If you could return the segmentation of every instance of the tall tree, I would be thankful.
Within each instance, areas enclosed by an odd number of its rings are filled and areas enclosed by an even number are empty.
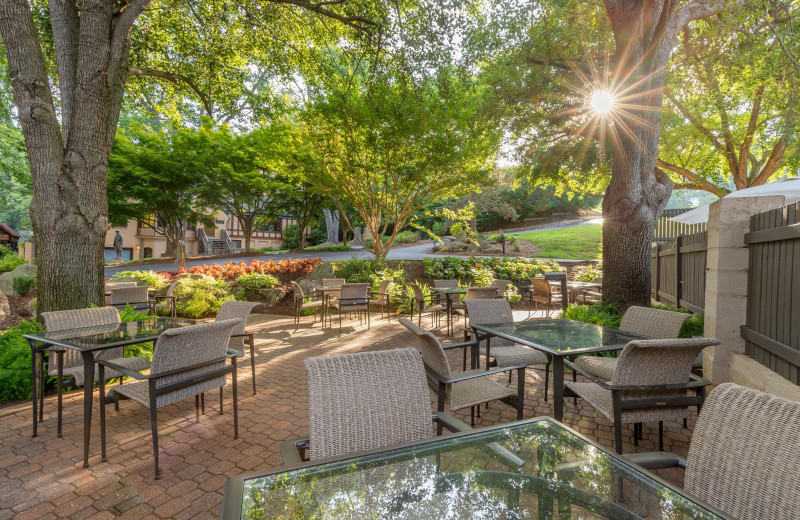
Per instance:
[[[109,169],[108,198],[111,222],[121,226],[130,219],[135,219],[167,240],[167,256],[175,255],[181,261],[185,256],[185,231],[187,225],[194,225],[201,222],[209,226],[213,224],[209,209],[201,203],[196,194],[200,186],[207,183],[205,161],[197,146],[196,131],[188,128],[161,130],[134,124],[128,129],[118,131],[110,159]]]
[[[274,218],[279,210],[280,194],[287,191],[287,184],[278,173],[283,171],[286,159],[283,148],[286,144],[288,131],[281,123],[259,128],[245,134],[234,134],[226,124],[216,128],[207,119],[205,123],[194,135],[195,148],[200,150],[207,177],[197,188],[198,201],[208,207],[219,209],[236,217],[241,224],[245,240],[245,251],[250,251],[252,234],[266,222]]]
[[[37,242],[37,260],[39,287],[38,302],[41,311],[86,307],[103,302],[103,244],[108,223],[107,188],[108,162],[128,78],[132,35],[135,23],[155,0],[110,1],[86,0],[49,1],[48,9],[37,10],[37,16],[47,27],[39,30],[27,0],[1,0],[0,5],[0,31],[6,52],[14,98],[26,144],[33,185],[32,220]],[[159,15],[179,10],[195,21],[197,33],[203,25],[215,27],[232,19],[253,28],[278,28],[284,15],[307,20],[309,24],[326,26],[324,19],[336,20],[359,31],[371,31],[380,15],[368,0],[346,0],[319,3],[308,0],[267,0],[261,3],[218,2],[213,4],[219,11],[201,20],[193,16],[193,5],[168,3],[148,13],[156,22]],[[154,24],[142,26],[136,40],[152,52],[137,51],[138,57],[155,54],[154,47],[168,43],[146,35]],[[51,59],[57,65],[58,106],[53,99],[48,65]],[[164,27],[165,32],[178,36],[182,33],[174,27]],[[295,33],[291,37],[303,42],[308,33]],[[168,55],[173,46],[165,45],[160,55]],[[342,36],[332,29],[334,39]],[[255,18],[248,16],[254,11],[259,13]]]
[[[330,201],[321,190],[305,181],[297,175],[290,175],[283,178],[282,189],[277,192],[278,207],[298,221],[298,231],[299,249],[305,249],[305,229],[314,224],[319,215],[322,205]]]
[[[337,203],[341,217],[353,228],[344,206],[350,205],[358,212],[372,238],[371,244],[363,243],[378,259],[383,259],[393,245],[395,236],[419,208],[435,199],[456,197],[468,192],[487,177],[500,137],[481,115],[481,104],[485,93],[469,74],[445,68],[431,77],[410,74],[396,62],[374,62],[371,66],[362,61],[351,66],[346,62],[321,84],[315,86],[315,95],[306,113],[309,125],[316,133],[321,167],[307,177]]]

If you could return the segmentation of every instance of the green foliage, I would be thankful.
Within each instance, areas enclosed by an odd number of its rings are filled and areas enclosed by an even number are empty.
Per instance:
[[[29,342],[21,336],[25,334],[31,334],[44,331],[44,327],[34,320],[23,320],[19,325],[0,332],[0,379],[3,383],[0,387],[0,402],[30,398],[31,392],[31,354]]]
[[[233,282],[233,285],[238,288],[251,289],[272,288],[280,285],[279,279],[269,274],[253,273],[248,273],[240,276]]]
[[[334,274],[338,277],[346,279],[348,283],[372,283],[374,274],[389,268],[385,261],[377,260],[366,260],[353,257],[353,260],[332,262],[331,264]]]
[[[283,241],[281,245],[281,250],[295,250],[299,248],[299,226],[296,224],[288,224],[283,231]]]
[[[575,277],[576,281],[587,282],[593,282],[595,279],[603,276],[602,270],[602,266],[598,264],[594,264],[581,270]]]
[[[410,313],[412,309],[411,296],[414,293],[409,283],[404,287],[402,292],[398,292],[392,301],[398,313]],[[432,296],[432,289],[426,284],[418,283],[422,293],[426,301]],[[418,311],[415,303],[413,308]]]
[[[124,351],[126,357],[145,357],[148,359],[152,359],[153,342],[151,342],[125,346]],[[127,304],[125,308],[119,310],[121,323],[124,323],[134,321],[140,321],[155,317],[154,315],[150,315],[147,311],[138,311]]]
[[[308,238],[308,242],[311,246],[315,246],[324,243],[327,239],[327,235],[326,231],[320,228],[315,227],[311,231]]]
[[[342,244],[337,245],[329,246],[311,246],[304,249],[306,251],[350,251],[352,248],[348,245]]]
[[[21,296],[25,296],[30,293],[33,289],[36,282],[36,275],[24,276],[21,275],[14,278],[12,282],[14,290],[17,294]]]
[[[187,277],[181,279],[174,292],[178,314],[191,318],[199,318],[216,313],[224,302],[234,300],[230,285],[224,281],[215,279],[209,276],[204,276],[198,279]]]
[[[23,257],[11,251],[5,247],[0,250],[0,273],[6,272],[14,270],[25,262]]]
[[[570,304],[568,308],[563,312],[562,317],[566,319],[599,325],[611,328],[618,329],[622,318],[622,313],[618,304],[612,304],[600,301],[594,304],[586,305]]]
[[[167,284],[168,280],[163,274],[150,270],[147,271],[137,270],[135,271],[122,271],[110,277],[107,281],[111,282],[125,278],[134,278],[137,282],[138,285],[146,285],[152,288],[158,288]]]
[[[518,237],[527,240],[540,247],[541,251],[534,256],[538,257],[568,259],[594,260],[602,258],[602,225],[597,224],[579,226],[563,229],[533,232],[518,234]]]
[[[507,301],[512,304],[516,303],[520,301],[522,297],[519,292],[516,286],[512,284],[509,284],[506,289],[504,296]]]
[[[1,108],[0,121],[0,221],[18,231],[22,229],[31,229],[29,212],[32,195],[32,187],[26,151],[22,134],[20,130],[14,127],[8,111],[13,105],[13,99],[4,99],[9,103]],[[1,73],[7,77],[9,72],[4,62]],[[3,94],[10,94],[9,90],[1,89]]]
[[[471,269],[471,273],[473,281],[475,286],[482,287],[488,287],[492,282],[495,278],[493,269],[483,266],[476,266]]]
[[[263,253],[275,252],[279,250],[269,246],[266,247],[259,248],[251,250],[254,252]]]
[[[445,222],[441,220],[438,220],[433,222],[430,228],[433,234],[439,237],[444,236],[447,232],[447,226]]]
[[[398,232],[395,238],[395,243],[399,244],[412,243],[418,241],[420,238],[418,233],[411,231],[406,230]]]
[[[467,258],[453,257],[443,257],[441,258],[427,258],[423,259],[424,272],[427,277],[441,279],[453,279],[464,280],[473,278],[473,269],[489,269],[493,274],[493,278],[520,281],[524,281],[531,277],[548,272],[560,272],[565,269],[555,261],[506,257],[492,258],[483,258],[471,257]]]

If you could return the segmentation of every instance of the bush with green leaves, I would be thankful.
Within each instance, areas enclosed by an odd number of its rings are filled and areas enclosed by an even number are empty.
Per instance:
[[[299,226],[296,224],[289,224],[283,231],[283,241],[281,245],[281,250],[295,250],[299,248]]]
[[[597,278],[602,277],[602,267],[598,264],[593,264],[581,270],[575,277],[576,281],[587,282],[593,282]]]
[[[623,314],[618,305],[600,301],[594,304],[584,305],[572,304],[562,313],[562,318],[594,324],[610,328],[619,329]],[[697,313],[691,315],[683,324],[679,337],[684,338],[690,338],[694,336],[702,336],[704,327],[704,313]],[[654,308],[683,313],[692,314],[689,310],[672,306],[657,304]]]
[[[438,220],[431,225],[430,231],[435,235],[440,237],[447,234],[447,225],[444,221]]]
[[[135,271],[123,271],[114,275],[107,280],[110,282],[127,278],[132,278],[136,280],[138,285],[146,285],[153,288],[161,287],[167,284],[169,280],[165,275],[151,270],[145,271],[137,270]]]
[[[479,287],[486,287],[490,286],[492,282],[495,278],[493,270],[489,268],[484,266],[478,267],[473,267],[471,271],[471,277],[473,281],[472,285]]]
[[[387,268],[388,266],[385,261],[376,260],[365,260],[353,257],[352,260],[331,262],[331,266],[335,275],[338,277],[346,279],[348,283],[372,283],[372,275]]]
[[[0,246],[0,273],[12,271],[21,265],[25,263],[25,261],[23,257],[4,246]]]
[[[255,273],[248,273],[241,275],[234,280],[233,285],[238,288],[249,289],[255,289],[272,288],[281,285],[277,278],[269,274]]]
[[[417,241],[421,238],[418,233],[413,231],[405,230],[397,233],[394,243],[399,244],[412,243]]]
[[[25,334],[32,334],[44,331],[44,327],[34,320],[24,320],[17,326],[8,328],[0,333],[0,379],[3,383],[0,387],[0,402],[30,398],[31,392],[31,350],[28,341],[21,336]]]
[[[313,246],[321,244],[327,241],[327,232],[320,228],[313,228],[311,231],[307,240],[307,243]]]
[[[519,302],[522,298],[517,288],[514,284],[509,284],[506,289],[504,297],[509,303],[513,304]]]
[[[471,257],[465,258],[449,256],[440,258],[427,258],[423,260],[424,272],[427,277],[435,279],[450,279],[465,280],[473,278],[472,270],[476,268],[481,269],[490,269],[493,273],[493,278],[517,281],[524,281],[534,276],[549,272],[561,272],[565,269],[556,262],[548,260],[502,257],[483,258],[479,257]]]
[[[199,318],[217,313],[224,302],[234,300],[231,287],[227,282],[208,276],[203,276],[199,278],[185,277],[180,280],[173,293],[176,298],[176,305],[178,314],[191,318]]]
[[[12,282],[14,291],[21,296],[25,296],[30,293],[33,289],[35,285],[36,281],[36,275],[31,275],[27,276],[22,275],[14,277]]]

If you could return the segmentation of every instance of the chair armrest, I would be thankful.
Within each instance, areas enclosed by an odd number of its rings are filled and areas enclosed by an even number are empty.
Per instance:
[[[220,358],[197,364],[169,371],[145,375],[109,361],[100,359],[95,360],[97,363],[109,368],[111,368],[136,379],[143,380],[157,379],[163,377],[182,373],[225,361],[225,360],[242,356],[243,352],[231,349],[227,349],[227,354]]]
[[[434,412],[432,416],[432,420],[444,426],[448,431],[453,432],[472,431],[473,429],[465,423],[444,412]]]
[[[682,457],[670,452],[643,452],[641,453],[634,453],[623,455],[629,461],[646,469],[652,470],[676,467],[686,470],[686,460]]]
[[[456,344],[443,345],[441,349],[446,350],[457,348],[465,348],[474,346],[477,343],[474,341],[469,341],[471,342],[455,343]]]
[[[128,376],[138,380],[146,380],[151,378],[150,376],[141,374],[140,372],[135,371],[131,369],[109,361],[101,359],[96,359],[96,362],[100,365],[110,368],[126,376]]]
[[[483,370],[478,371],[465,375],[448,378],[443,378],[442,376],[426,366],[426,372],[432,377],[438,381],[445,384],[449,384],[485,376],[507,372],[514,370],[526,369],[526,365],[518,365],[514,366],[510,366],[483,371]]]
[[[593,382],[606,389],[611,389],[611,386],[605,381],[583,370],[572,362],[564,358],[563,363],[569,367],[576,372],[589,379]]]
[[[563,363],[600,386],[605,389],[616,391],[649,391],[690,389],[703,387],[713,384],[709,380],[690,374],[690,381],[686,383],[655,385],[614,385],[584,371],[573,363],[565,359]]]
[[[284,465],[293,465],[305,462],[301,454],[301,450],[306,451],[309,446],[309,440],[308,436],[303,438],[291,439],[285,441],[280,444],[280,452],[284,462]]]
[[[156,295],[158,294],[154,295],[154,300],[157,302],[161,300],[175,300],[175,296],[173,295]]]

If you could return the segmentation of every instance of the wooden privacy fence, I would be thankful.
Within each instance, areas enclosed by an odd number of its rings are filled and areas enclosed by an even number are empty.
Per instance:
[[[652,247],[651,256],[651,297],[656,301],[685,308],[695,313],[703,312],[705,301],[707,231],[687,235],[679,235],[670,242],[663,243],[658,242]]]
[[[690,225],[671,221],[669,219],[689,211],[689,209],[665,209],[658,220],[654,234],[653,240],[659,242],[670,241],[681,235],[695,234],[707,230],[707,223],[702,223]]]
[[[745,341],[746,355],[796,384],[800,384],[800,203],[752,216],[750,230],[744,237],[749,249],[748,293],[746,325],[741,327],[741,334]]]

